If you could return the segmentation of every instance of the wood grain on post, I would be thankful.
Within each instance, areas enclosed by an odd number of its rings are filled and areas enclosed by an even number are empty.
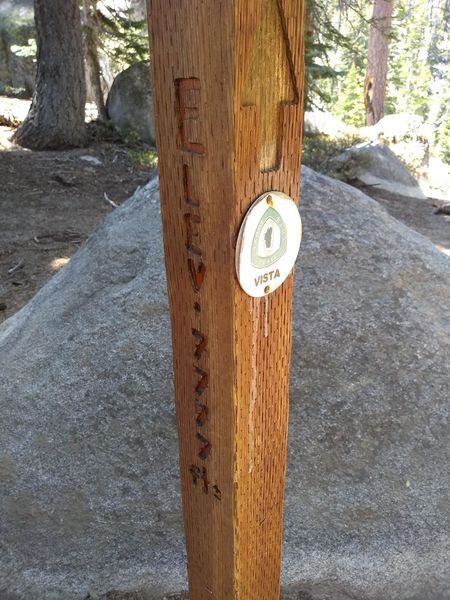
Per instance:
[[[291,338],[292,275],[275,293],[256,299],[243,293],[235,274],[235,248],[240,224],[253,201],[264,192],[277,189],[298,201],[303,91],[303,0],[149,0],[149,19],[152,47],[153,79],[165,252],[172,331],[177,419],[190,596],[190,600],[276,600],[279,596],[283,501],[288,417],[288,392]]]

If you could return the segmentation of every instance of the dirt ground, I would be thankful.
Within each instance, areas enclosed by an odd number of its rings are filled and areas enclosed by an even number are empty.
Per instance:
[[[298,589],[281,589],[280,600],[358,600],[353,596],[349,595],[333,584],[325,583],[305,584]],[[171,595],[158,598],[151,597],[140,592],[125,592],[111,591],[104,595],[98,596],[89,595],[85,600],[189,600],[189,596],[187,592],[183,592],[179,594]]]
[[[140,592],[125,592],[111,591],[104,595],[100,596],[92,595],[88,595],[84,600],[188,600],[188,596],[187,593],[183,593],[179,594],[161,597],[156,599]]]
[[[322,600],[357,600],[357,599],[339,591],[332,586],[319,584],[315,586],[306,586],[307,589],[301,590],[281,590],[280,600],[312,600],[320,598]],[[90,595],[84,600],[189,600],[189,596],[187,592],[158,598],[150,597],[139,592],[130,592],[126,593],[113,591],[101,596],[94,596]]]
[[[437,214],[438,208],[447,203],[447,200],[436,198],[428,198],[424,199],[412,198],[397,195],[375,187],[359,187],[362,191],[376,200],[384,207],[391,216],[403,222],[409,227],[413,229],[429,239],[433,242],[436,248],[448,256],[450,256],[450,216],[443,214]]]
[[[14,129],[0,122],[0,322],[11,316],[33,297],[46,281],[66,263],[92,231],[98,221],[115,208],[112,203],[120,204],[149,179],[152,171],[144,171],[135,166],[128,147],[111,143],[96,143],[85,149],[54,152],[31,152],[16,147],[9,141]],[[374,197],[392,215],[431,240],[440,251],[450,256],[450,216],[435,214],[437,205],[442,204],[442,200],[419,200],[396,196],[371,187],[362,191]],[[0,115],[6,115],[13,125],[24,118],[30,102],[0,97]],[[87,118],[91,116],[87,106]]]
[[[126,147],[115,144],[98,144],[85,149],[56,152],[31,152],[8,146],[7,141],[13,130],[6,127],[0,127],[0,138],[4,141],[0,154],[0,322],[12,315],[34,296],[50,277],[66,263],[92,231],[98,221],[115,208],[107,199],[119,205],[150,178],[150,171],[143,171],[135,167]]]

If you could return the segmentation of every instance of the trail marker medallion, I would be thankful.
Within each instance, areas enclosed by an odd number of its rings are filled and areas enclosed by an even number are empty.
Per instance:
[[[295,202],[286,194],[279,192],[267,192],[258,198],[248,211],[243,222],[239,233],[236,251],[236,269],[239,282],[243,290],[251,296],[256,297],[264,296],[274,291],[281,286],[291,272],[298,254],[301,240],[302,228],[300,216]]]

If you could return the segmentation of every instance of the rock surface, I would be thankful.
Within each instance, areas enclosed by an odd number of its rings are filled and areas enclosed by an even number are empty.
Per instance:
[[[377,203],[351,187],[305,169],[303,179],[304,242],[299,257],[294,311],[290,433],[286,494],[283,582],[290,598],[341,600],[447,600],[450,596],[450,361],[450,261],[427,240],[389,216]],[[80,251],[24,308],[0,327],[0,599],[5,600],[80,600],[112,590],[144,590],[152,596],[186,588],[171,377],[170,334],[165,289],[157,182],[153,182],[105,219]]]
[[[425,197],[416,180],[406,167],[388,147],[378,143],[365,142],[349,148],[330,161],[330,169],[344,179],[369,186],[375,186],[380,189],[384,189],[390,192],[404,196],[424,199]]]
[[[334,138],[335,137],[357,135],[359,131],[358,128],[347,125],[337,117],[336,117],[329,113],[316,110],[314,111],[306,111],[304,117],[304,126],[303,133],[310,136],[319,135],[323,135]]]
[[[416,174],[425,174],[428,170],[430,158],[430,147],[434,137],[433,130],[433,126],[425,124],[422,118],[417,115],[405,113],[401,113],[384,116],[378,123],[373,126],[361,128],[360,135],[369,141],[374,141],[385,144]]]
[[[150,66],[148,62],[141,62],[133,65],[119,74],[115,79],[108,95],[106,106],[107,112],[114,125],[124,132],[137,134],[141,140],[151,144],[155,144],[155,128],[151,82]]]
[[[103,10],[109,11],[108,10],[111,6],[117,11],[127,12],[125,13],[133,20],[140,20],[146,18],[146,0],[100,0],[98,3],[98,9]]]

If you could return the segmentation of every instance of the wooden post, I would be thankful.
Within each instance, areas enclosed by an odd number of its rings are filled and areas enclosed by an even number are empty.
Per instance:
[[[263,191],[279,190],[298,202],[303,90],[303,0],[149,0],[149,11],[161,197],[167,277],[172,326],[176,406],[189,582],[190,600],[274,600],[279,598],[282,521],[288,414],[288,392],[291,337],[292,275],[276,291],[258,299],[244,293],[236,277],[235,254],[239,229],[247,210]]]

